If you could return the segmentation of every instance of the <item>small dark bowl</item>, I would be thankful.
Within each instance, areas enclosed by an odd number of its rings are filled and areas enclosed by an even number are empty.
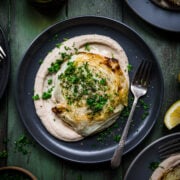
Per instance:
[[[17,180],[15,179],[22,180],[37,180],[37,178],[29,171],[23,168],[15,166],[8,166],[4,167],[0,167],[0,179],[3,180]]]
[[[28,0],[31,5],[35,7],[42,13],[46,14],[50,14],[54,13],[53,14],[59,11],[59,10],[62,6],[66,0],[49,0],[45,1],[33,0]]]

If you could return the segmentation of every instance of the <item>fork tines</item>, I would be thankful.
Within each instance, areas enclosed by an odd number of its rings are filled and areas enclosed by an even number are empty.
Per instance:
[[[5,59],[6,55],[2,47],[0,45],[0,59]]]
[[[141,84],[143,86],[147,86],[149,82],[150,73],[152,68],[152,62],[150,61],[144,61],[146,60],[142,61],[140,65],[135,74],[135,76],[133,80],[133,83],[136,84]]]
[[[159,149],[158,147],[159,151],[160,159],[164,159],[174,154],[180,153],[180,137],[178,138],[177,138],[168,142],[164,143],[163,145],[159,146]]]

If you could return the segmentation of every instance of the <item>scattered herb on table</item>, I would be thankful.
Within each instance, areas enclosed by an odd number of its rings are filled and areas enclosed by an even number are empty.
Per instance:
[[[34,144],[33,143],[33,142],[30,141],[25,135],[21,135],[14,143],[15,145],[15,149],[14,147],[15,152],[20,152],[24,155],[28,154],[29,152],[30,154],[29,146]]]
[[[82,175],[80,173],[77,177],[77,180],[82,180]]]
[[[75,45],[75,43],[73,43],[73,46],[72,46],[75,52],[75,54],[78,54],[78,50]]]
[[[3,144],[6,144],[6,146],[9,141],[9,139],[8,138],[4,138],[3,140]]]
[[[3,159],[8,157],[8,152],[5,150],[4,150],[0,152],[0,159]]]

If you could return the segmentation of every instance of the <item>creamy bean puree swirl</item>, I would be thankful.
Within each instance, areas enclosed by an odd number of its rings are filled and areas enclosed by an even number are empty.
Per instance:
[[[153,173],[150,179],[151,180],[179,180],[180,178],[180,154],[175,154],[173,155],[161,162],[157,168]]]
[[[57,138],[66,141],[77,141],[97,132],[101,131],[114,123],[125,105],[127,107],[129,86],[128,65],[128,59],[123,49],[117,42],[110,38],[105,36],[93,34],[94,35],[85,35],[74,37],[63,42],[56,47],[46,56],[37,73],[34,88],[34,101],[36,112],[47,131]]]

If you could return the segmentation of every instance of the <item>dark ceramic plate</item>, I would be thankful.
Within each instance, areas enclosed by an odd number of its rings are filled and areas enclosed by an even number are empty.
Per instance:
[[[180,11],[180,6],[174,5],[174,4],[169,2],[166,0],[151,0],[151,1],[160,7],[163,8],[174,11]]]
[[[104,162],[110,160],[117,144],[116,140],[117,135],[121,134],[124,124],[123,120],[119,119],[117,124],[106,131],[90,137],[88,137],[78,142],[71,142],[73,143],[64,142],[55,138],[48,133],[37,116],[35,111],[34,104],[32,100],[34,83],[35,77],[39,67],[39,60],[44,58],[50,50],[54,48],[57,43],[62,42],[64,38],[69,38],[80,35],[89,34],[97,34],[109,36],[121,44],[125,51],[129,59],[129,63],[133,66],[133,70],[130,73],[130,78],[142,60],[149,60],[153,61],[153,71],[149,90],[147,95],[143,99],[149,106],[148,115],[143,121],[139,114],[143,114],[142,108],[137,108],[134,118],[134,122],[131,127],[125,149],[124,154],[133,149],[136,145],[140,143],[149,132],[157,119],[162,102],[163,92],[163,81],[161,71],[158,62],[149,48],[141,38],[131,29],[125,25],[113,20],[101,17],[89,17],[80,17],[64,21],[56,24],[47,29],[34,40],[25,54],[20,64],[17,79],[16,97],[17,105],[20,115],[26,127],[33,137],[46,149],[52,153],[62,158],[76,162],[87,163],[93,163]]]
[[[0,179],[3,180],[10,180],[14,179],[15,180],[37,180],[37,178],[29,171],[23,168],[16,166],[7,166],[3,167],[0,167]]]
[[[9,53],[7,41],[6,42],[5,36],[1,28],[0,29],[0,44],[3,49],[5,52],[7,56],[6,57],[4,60],[1,60],[0,65],[0,98],[1,98],[4,92],[8,82],[8,80],[10,69],[10,62]]]
[[[131,0],[126,0],[126,2],[131,9],[140,17],[147,22],[156,27],[170,32],[176,32],[176,33],[180,32],[180,12],[178,11],[176,11],[168,10],[158,6],[150,0],[143,0],[145,1],[139,0],[135,0],[137,1]]]
[[[180,137],[180,133],[174,133],[167,136],[161,138],[152,143],[139,153],[138,155],[131,164],[128,169],[125,176],[124,180],[134,180],[134,174],[136,177],[136,179],[149,180],[153,171],[152,171],[150,167],[152,162],[157,162],[157,163],[161,162],[159,157],[158,150],[159,146],[163,145],[165,143],[174,139],[178,137]]]

